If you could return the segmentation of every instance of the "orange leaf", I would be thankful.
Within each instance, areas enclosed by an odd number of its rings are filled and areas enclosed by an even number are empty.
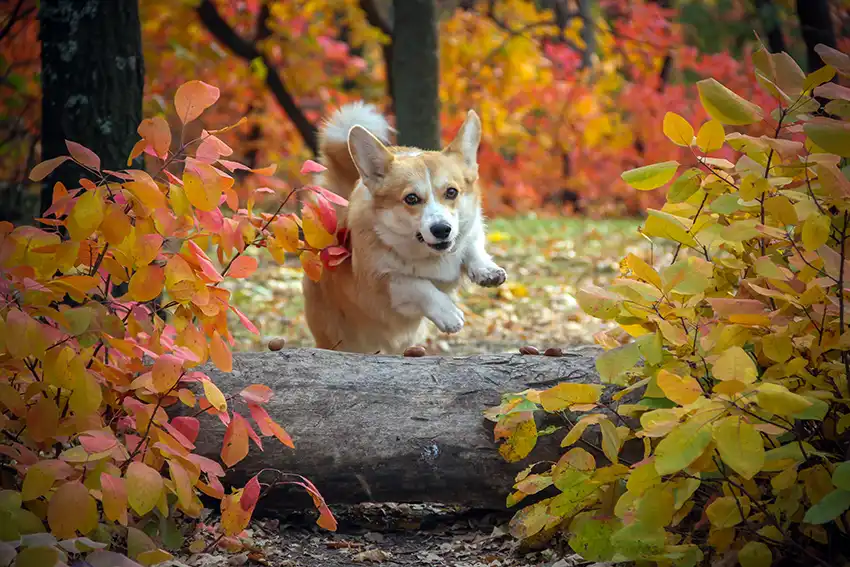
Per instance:
[[[166,354],[160,356],[154,363],[152,369],[152,385],[155,392],[160,393],[164,393],[174,388],[181,375],[182,369],[182,361],[175,356]]]
[[[242,278],[246,278],[252,275],[258,268],[258,260],[252,257],[242,255],[238,257],[231,263],[230,268],[227,274],[231,277],[239,279]]]
[[[210,343],[210,357],[217,367],[223,372],[232,372],[232,354],[229,347],[217,331],[215,331]]]
[[[127,491],[124,479],[109,474],[104,472],[100,475],[102,498],[102,504],[106,518],[112,521],[117,521],[122,525],[126,526],[128,522],[128,515],[127,510],[128,502]]]
[[[249,447],[249,437],[248,428],[250,427],[246,420],[237,412],[233,412],[233,418],[225,433],[221,454],[221,459],[227,467],[231,467],[239,462],[247,456]]]
[[[225,534],[231,536],[235,536],[242,532],[248,525],[250,521],[253,508],[245,511],[240,504],[242,494],[243,490],[236,490],[234,493],[223,498],[221,502],[221,527]]]
[[[77,162],[84,166],[96,171],[100,171],[101,162],[99,157],[92,151],[78,143],[66,140],[66,145],[72,158]]]
[[[60,417],[59,410],[52,398],[41,397],[28,411],[26,420],[27,430],[31,438],[35,441],[40,443],[51,440],[56,436]]]
[[[218,88],[201,81],[193,80],[182,85],[176,90],[174,102],[177,114],[184,125],[198,118],[205,110],[211,106],[218,100],[220,93]]]
[[[144,138],[153,149],[157,156],[164,159],[166,156],[170,147],[172,135],[169,126],[166,120],[160,116],[146,119],[142,121],[137,130],[138,134]]]
[[[129,466],[126,473],[126,486],[129,505],[135,512],[141,516],[151,511],[157,504],[161,498],[164,486],[160,473],[147,465],[134,460]]]
[[[48,506],[48,522],[52,533],[62,539],[75,537],[77,531],[83,534],[87,534],[96,528],[98,523],[98,514],[96,502],[87,489],[80,481],[62,484],[51,497]]]
[[[123,184],[123,188],[131,193],[131,195],[147,208],[155,210],[166,206],[166,196],[160,189],[153,179],[149,177],[139,176],[139,179],[129,182]]]
[[[130,280],[128,294],[132,300],[142,302],[154,300],[161,293],[165,280],[165,272],[162,267],[151,264],[143,267],[136,271]]]
[[[284,428],[277,424],[268,414],[264,408],[254,403],[249,402],[248,404],[252,417],[260,430],[262,436],[275,436],[282,443],[286,446],[295,449],[294,444],[291,438]]]
[[[30,173],[29,178],[32,181],[37,182],[41,181],[53,172],[61,164],[70,159],[68,156],[59,156],[43,161],[35,166]]]
[[[266,403],[272,398],[274,394],[271,388],[262,384],[252,384],[241,391],[240,396],[247,402],[252,402],[258,404]]]

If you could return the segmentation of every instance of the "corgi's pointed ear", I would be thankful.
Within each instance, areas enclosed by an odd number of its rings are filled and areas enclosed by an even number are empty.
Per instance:
[[[466,118],[455,138],[444,150],[445,153],[454,153],[460,155],[468,167],[473,167],[477,165],[477,152],[480,144],[482,127],[481,122],[477,114],[474,110],[469,110]]]
[[[365,185],[370,188],[376,185],[385,177],[394,158],[381,141],[362,126],[356,125],[349,130],[348,137],[348,147],[353,161]]]

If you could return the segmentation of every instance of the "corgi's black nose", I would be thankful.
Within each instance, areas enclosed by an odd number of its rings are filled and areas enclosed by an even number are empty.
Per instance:
[[[431,233],[437,238],[441,240],[445,240],[450,236],[452,229],[451,225],[445,222],[440,222],[431,226],[430,229]]]

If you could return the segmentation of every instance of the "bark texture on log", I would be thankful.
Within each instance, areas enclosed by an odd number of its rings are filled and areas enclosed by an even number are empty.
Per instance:
[[[266,410],[294,437],[295,452],[266,437],[263,453],[253,446],[248,455],[225,480],[239,484],[265,467],[301,474],[315,483],[330,505],[369,502],[436,502],[502,510],[515,476],[526,464],[508,464],[500,457],[493,439],[493,424],[482,417],[483,410],[499,403],[502,394],[519,392],[529,388],[545,389],[560,382],[598,382],[594,359],[602,351],[596,347],[582,347],[566,352],[563,357],[529,356],[507,354],[460,357],[433,357],[411,358],[351,354],[314,349],[297,349],[266,353],[245,353],[234,356],[234,373],[226,374],[209,367],[204,369],[224,393],[232,396],[251,383],[264,383],[276,392]],[[197,452],[217,459],[222,445],[223,427],[217,418],[204,417],[197,444]],[[304,504],[291,491],[274,489],[262,500],[269,509],[283,509]],[[530,461],[558,459],[560,436],[544,436],[530,456]],[[234,409],[244,414],[237,401]]]

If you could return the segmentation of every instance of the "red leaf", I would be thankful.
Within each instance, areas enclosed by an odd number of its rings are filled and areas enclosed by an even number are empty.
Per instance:
[[[79,437],[79,441],[88,454],[99,453],[115,447],[118,441],[112,434],[105,431],[98,431],[97,430],[87,432]]]
[[[342,206],[348,206],[349,202],[344,198],[324,188],[319,186],[312,185],[304,187],[305,190],[309,190],[314,192],[322,196],[326,199],[332,203]]]
[[[66,140],[66,145],[72,158],[80,164],[91,169],[98,171],[100,171],[101,162],[99,157],[92,151],[78,143]]]
[[[282,443],[286,446],[294,449],[294,444],[291,438],[285,429],[272,420],[264,408],[253,403],[247,403],[251,412],[252,417],[257,424],[261,432],[265,436],[275,436]]]
[[[35,166],[30,173],[29,178],[32,181],[36,182],[41,181],[56,169],[60,165],[69,159],[71,159],[67,156],[60,156],[43,161]]]
[[[174,428],[181,432],[190,442],[194,443],[198,436],[200,424],[198,418],[187,416],[180,416],[172,419],[171,424]]]
[[[328,169],[316,162],[312,160],[306,160],[302,166],[300,172],[301,174],[316,173],[320,173]]]
[[[266,403],[273,397],[274,393],[268,386],[261,384],[252,384],[241,391],[240,394],[246,402],[250,403],[261,404]]]
[[[235,278],[244,278],[248,277],[254,273],[258,267],[258,261],[252,257],[243,255],[238,257],[233,261],[227,274],[229,276]]]
[[[253,476],[245,486],[240,498],[240,506],[245,511],[251,510],[256,505],[260,495],[261,489],[258,479],[258,475]]]
[[[253,427],[245,420],[247,427],[247,432],[249,437],[262,452],[263,449],[262,440],[253,429]]]
[[[337,214],[335,208],[330,203],[330,202],[321,195],[317,195],[317,204],[316,208],[319,218],[326,231],[333,236],[337,231]]]
[[[259,335],[259,330],[239,309],[232,305],[230,305],[230,309],[235,313],[240,321],[247,330],[254,334]]]
[[[351,254],[349,250],[340,246],[332,246],[322,250],[320,256],[324,265],[329,268],[333,268],[343,263]]]

